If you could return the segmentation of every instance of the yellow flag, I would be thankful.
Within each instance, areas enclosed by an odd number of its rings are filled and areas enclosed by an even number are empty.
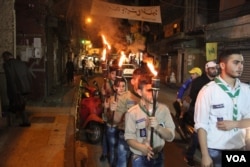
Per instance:
[[[216,42],[214,43],[206,43],[206,57],[207,61],[216,60],[217,58],[217,43]]]

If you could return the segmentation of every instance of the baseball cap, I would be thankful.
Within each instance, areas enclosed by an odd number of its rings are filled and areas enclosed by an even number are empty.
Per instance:
[[[210,61],[206,63],[205,68],[205,69],[213,67],[216,67],[217,65],[214,61]]]
[[[195,67],[193,68],[188,72],[191,74],[197,73],[200,77],[202,75],[202,71],[199,67]]]

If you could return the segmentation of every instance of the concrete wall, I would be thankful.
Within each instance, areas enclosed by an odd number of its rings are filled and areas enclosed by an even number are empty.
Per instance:
[[[9,51],[14,54],[15,54],[15,31],[16,27],[15,23],[14,4],[14,0],[9,0],[7,1],[0,1],[0,26],[0,54],[3,55],[1,54],[5,51]],[[0,62],[0,94],[1,98],[0,98],[3,105],[8,104],[8,102],[6,92],[6,86],[4,73],[3,68],[3,60],[1,55]]]
[[[250,15],[246,15],[244,16],[232,19],[219,22],[207,25],[205,33],[205,40],[208,42],[220,42],[241,40],[249,39],[250,37]]]

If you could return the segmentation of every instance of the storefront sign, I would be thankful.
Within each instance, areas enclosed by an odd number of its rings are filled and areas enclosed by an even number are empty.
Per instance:
[[[215,42],[211,43],[206,43],[206,57],[207,61],[216,60],[217,58],[217,43]]]
[[[206,43],[206,57],[207,61],[216,60],[217,58],[217,43]]]

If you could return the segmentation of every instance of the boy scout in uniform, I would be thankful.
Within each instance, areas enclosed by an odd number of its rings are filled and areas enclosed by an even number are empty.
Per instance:
[[[108,148],[109,152],[109,162],[111,167],[117,166],[116,165],[116,156],[115,158],[116,149],[118,138],[117,139],[118,133],[118,129],[117,127],[119,122],[117,122],[114,120],[115,112],[119,109],[116,107],[115,109],[112,104],[117,104],[119,105],[123,98],[126,93],[126,80],[123,78],[117,78],[114,83],[113,90],[114,88],[115,94],[109,98],[107,102],[108,104],[104,105],[107,107],[107,128],[106,132]],[[122,105],[121,108],[123,107]]]
[[[132,152],[132,167],[162,167],[164,164],[163,155],[163,151],[162,151],[166,141],[170,142],[174,140],[175,134],[175,125],[173,121],[168,107],[162,104],[158,103],[156,107],[155,117],[151,117],[153,105],[152,88],[151,77],[147,76],[143,76],[139,78],[137,91],[141,98],[140,102],[136,105],[129,109],[125,117],[125,138]],[[155,129],[153,136],[153,144],[152,148],[149,144],[150,140],[151,127]]]
[[[116,79],[116,75],[117,67],[111,66],[110,65],[108,72],[108,74],[107,78],[102,86],[101,91],[102,94],[104,98],[104,108],[105,108],[102,115],[104,121],[106,122],[107,120],[107,109],[105,109],[109,107],[105,106],[108,104],[107,101],[108,103],[107,98],[108,100],[110,96],[114,95],[114,90],[113,88],[114,82]],[[108,149],[107,140],[106,131],[108,127],[106,126],[109,124],[107,124],[105,125],[104,126],[103,138],[102,143],[102,154],[100,158],[100,161],[105,161],[108,155]]]
[[[102,86],[102,90],[101,88],[102,94],[105,98],[108,98],[115,93],[114,92],[113,86],[114,82],[116,79],[116,75],[117,67],[112,66],[110,67],[109,67],[107,79],[104,81],[106,81]]]
[[[146,75],[145,70],[141,69],[142,68],[137,68],[133,73],[132,79],[129,81],[131,81],[132,89],[131,91],[127,91],[122,94],[117,102],[111,104],[111,108],[115,111],[114,116],[114,123],[119,125],[118,126],[118,130],[119,130],[117,150],[117,157],[116,166],[119,167],[127,167],[128,165],[128,160],[131,153],[128,145],[124,138],[125,120],[124,121],[125,115],[125,114],[129,109],[130,108],[138,103],[140,99],[139,95],[135,93],[137,88],[138,78],[143,75]]]

